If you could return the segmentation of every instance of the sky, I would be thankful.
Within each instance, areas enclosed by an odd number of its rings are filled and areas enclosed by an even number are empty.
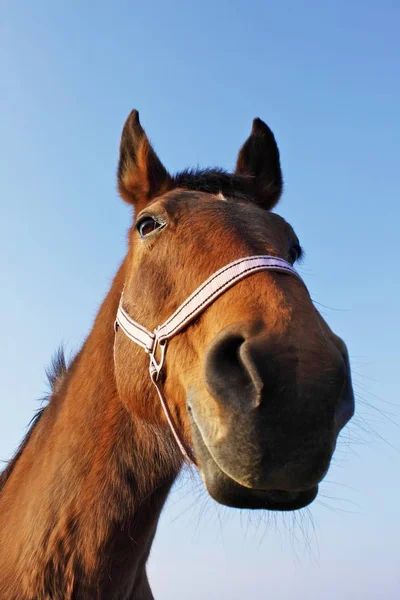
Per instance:
[[[276,211],[293,225],[307,254],[300,269],[313,297],[333,330],[344,338],[350,351],[357,405],[356,416],[341,437],[332,467],[321,487],[320,496],[307,511],[285,515],[240,511],[219,506],[207,496],[198,477],[185,473],[178,481],[163,513],[149,563],[150,582],[157,600],[240,600],[246,596],[292,600],[398,599],[399,585],[400,409],[398,377],[399,359],[399,253],[400,59],[400,5],[392,0],[279,1],[123,2],[40,1],[2,0],[0,11],[0,284],[0,342],[0,459],[11,457],[46,389],[44,370],[60,341],[73,355],[89,333],[94,316],[125,253],[130,211],[117,196],[115,177],[120,131],[131,108],[140,110],[141,121],[166,167],[173,172],[190,165],[231,167],[256,115],[272,127],[280,147],[286,192]]]

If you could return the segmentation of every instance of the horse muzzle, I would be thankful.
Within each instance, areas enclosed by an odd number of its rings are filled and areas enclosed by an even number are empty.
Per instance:
[[[353,415],[354,402],[347,356],[337,344],[325,342],[317,347],[296,346],[293,340],[283,347],[281,339],[275,339],[260,326],[227,328],[213,340],[206,354],[204,376],[209,395],[191,393],[188,407],[192,421],[192,433],[195,452],[208,490],[215,499],[229,505],[286,510],[293,510],[309,504],[316,496],[319,483],[328,471],[339,431]]]

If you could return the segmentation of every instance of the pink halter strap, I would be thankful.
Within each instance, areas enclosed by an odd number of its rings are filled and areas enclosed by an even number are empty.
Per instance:
[[[127,337],[140,346],[149,354],[150,360],[149,368],[151,380],[156,388],[159,398],[170,428],[179,447],[185,458],[194,464],[194,460],[191,452],[187,450],[176,428],[158,381],[160,373],[164,363],[167,343],[169,339],[178,333],[228,289],[243,279],[254,273],[265,270],[269,270],[288,273],[300,277],[296,270],[286,261],[281,258],[265,255],[242,258],[232,262],[215,272],[186,299],[166,321],[151,332],[131,318],[123,307],[123,294],[121,298],[115,324],[115,332],[119,326]],[[156,355],[158,348],[160,357],[157,362]]]

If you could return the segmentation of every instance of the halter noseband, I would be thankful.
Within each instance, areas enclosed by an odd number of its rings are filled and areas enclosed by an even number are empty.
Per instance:
[[[170,428],[181,451],[186,459],[195,464],[192,454],[185,446],[174,424],[171,413],[162,392],[158,379],[164,363],[167,343],[169,339],[178,333],[228,289],[243,279],[256,272],[267,270],[282,272],[300,277],[291,264],[280,258],[267,255],[261,255],[242,258],[232,262],[215,272],[186,299],[166,321],[151,332],[131,318],[123,307],[123,294],[121,298],[115,322],[115,333],[120,328],[128,338],[143,348],[150,357],[149,371],[151,380],[155,387]],[[160,360],[155,357],[159,348]]]

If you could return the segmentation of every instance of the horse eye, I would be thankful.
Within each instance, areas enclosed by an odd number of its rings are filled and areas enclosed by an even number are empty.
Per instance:
[[[165,224],[159,222],[151,216],[145,216],[140,219],[136,225],[136,229],[137,229],[139,233],[141,238],[144,238],[155,231],[162,228]]]
[[[300,258],[302,254],[302,250],[299,244],[294,244],[290,247],[289,252],[290,261],[293,263],[292,264],[296,262]]]

